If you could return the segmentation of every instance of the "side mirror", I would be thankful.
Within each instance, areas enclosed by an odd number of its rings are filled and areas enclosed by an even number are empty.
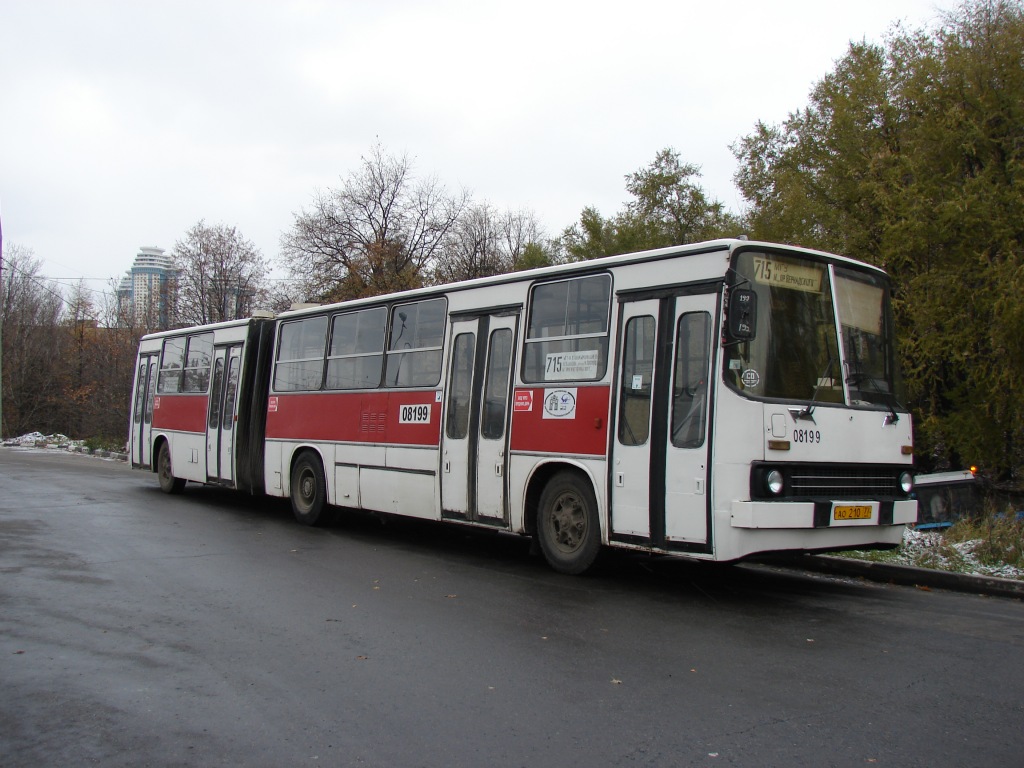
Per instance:
[[[757,313],[757,295],[755,291],[750,289],[734,289],[730,291],[727,322],[729,335],[733,340],[745,341],[754,339],[756,335]]]

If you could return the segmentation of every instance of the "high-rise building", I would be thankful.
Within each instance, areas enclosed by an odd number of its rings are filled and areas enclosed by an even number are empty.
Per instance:
[[[131,269],[126,273],[117,289],[118,302],[124,317],[129,318],[138,326],[149,329],[165,329],[171,327],[176,321],[177,273],[172,256],[166,255],[164,249],[156,247],[141,247]]]

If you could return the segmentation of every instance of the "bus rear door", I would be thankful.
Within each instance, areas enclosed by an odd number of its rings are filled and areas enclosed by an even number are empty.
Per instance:
[[[207,435],[207,477],[209,481],[230,484],[234,484],[234,439],[236,428],[237,397],[242,344],[217,347],[214,354],[213,375],[208,410]]]
[[[159,354],[153,353],[140,355],[135,386],[135,401],[133,409],[133,416],[131,440],[131,462],[134,467],[148,468],[152,465],[151,440],[153,410]]]

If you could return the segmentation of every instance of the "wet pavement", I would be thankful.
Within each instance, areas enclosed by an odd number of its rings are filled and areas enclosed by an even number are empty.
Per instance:
[[[457,527],[350,514],[328,529],[306,529],[292,522],[287,504],[190,485],[180,497],[163,496],[151,475],[102,459],[0,447],[0,766],[76,765],[659,766],[670,765],[1017,766],[1024,743],[1024,602],[758,566],[725,567],[627,555],[607,556],[594,577],[563,577],[550,571],[522,539]]]

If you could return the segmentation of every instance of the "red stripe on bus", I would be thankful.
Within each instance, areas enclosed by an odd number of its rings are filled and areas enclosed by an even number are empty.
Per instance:
[[[208,395],[175,395],[159,394],[155,397],[153,416],[153,428],[199,433],[206,432]]]
[[[439,442],[442,403],[436,401],[435,391],[396,391],[385,392],[274,394],[269,397],[266,433],[267,439],[385,443],[437,447]]]
[[[517,451],[544,452],[605,456],[607,449],[607,426],[610,390],[609,386],[573,387],[550,387],[544,388],[515,388],[510,449]]]

